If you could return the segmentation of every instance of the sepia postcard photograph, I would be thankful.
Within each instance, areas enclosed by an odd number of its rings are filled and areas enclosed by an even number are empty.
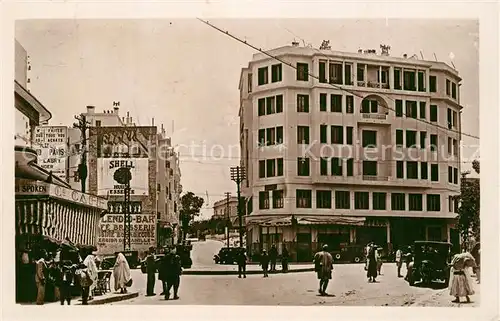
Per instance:
[[[498,270],[481,256],[481,244],[491,260],[498,257],[498,235],[486,225],[498,227],[498,160],[495,152],[498,147],[498,97],[484,98],[482,87],[491,75],[494,94],[498,93],[498,39],[493,43],[494,57],[490,69],[481,57],[483,24],[479,16],[406,17],[332,16],[209,17],[193,12],[191,16],[135,17],[133,11],[126,16],[44,15],[12,20],[12,37],[2,40],[10,50],[1,60],[13,72],[1,74],[6,94],[13,95],[2,108],[2,138],[4,165],[2,180],[3,216],[12,215],[2,225],[11,245],[6,256],[12,285],[10,305],[36,314],[73,305],[134,312],[138,319],[146,316],[143,309],[170,309],[186,306],[225,306],[213,314],[238,316],[240,306],[307,307],[323,309],[384,307],[389,319],[393,307],[405,308],[403,315],[419,316],[421,307],[441,308],[425,316],[445,319],[448,312],[467,311],[481,318],[498,316],[498,306],[490,304],[490,312],[480,312],[486,301],[498,301]],[[480,137],[485,146],[480,154]]]

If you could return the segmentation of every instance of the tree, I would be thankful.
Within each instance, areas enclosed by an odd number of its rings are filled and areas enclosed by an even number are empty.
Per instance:
[[[202,205],[203,207],[204,199],[195,195],[195,194],[191,192],[186,192],[181,198],[180,219],[181,227],[183,232],[182,239],[185,240],[187,232],[188,232],[190,223],[194,220],[195,217],[199,216]]]
[[[477,179],[466,177],[471,173],[469,172],[462,173],[461,186],[461,193],[458,199],[460,203],[458,211],[458,226],[463,242],[462,248],[468,249],[471,236],[478,242],[480,239],[480,184],[479,179]],[[475,160],[472,164],[473,169],[479,174],[479,161]]]

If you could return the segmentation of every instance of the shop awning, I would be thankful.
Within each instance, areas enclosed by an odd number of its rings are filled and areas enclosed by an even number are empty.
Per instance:
[[[342,225],[359,226],[363,226],[365,222],[365,217],[335,216],[311,216],[297,217],[296,215],[297,225]],[[292,226],[292,216],[284,216],[286,217],[272,218],[264,218],[248,220],[247,223],[256,225],[265,226]]]

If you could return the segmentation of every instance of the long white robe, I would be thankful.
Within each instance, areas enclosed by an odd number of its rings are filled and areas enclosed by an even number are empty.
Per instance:
[[[131,278],[131,274],[130,270],[129,265],[125,257],[121,252],[117,256],[116,264],[115,262],[113,273],[114,277],[114,285],[115,291],[125,288],[127,283],[129,282]]]
[[[90,294],[92,297],[92,292],[95,288],[97,284],[98,276],[98,272],[97,267],[95,263],[95,259],[93,255],[88,255],[85,259],[83,263],[87,268],[88,274],[91,280],[92,280],[92,284],[90,287]]]

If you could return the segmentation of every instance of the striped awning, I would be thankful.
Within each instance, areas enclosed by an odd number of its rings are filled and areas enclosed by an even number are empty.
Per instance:
[[[51,237],[57,240],[69,239],[74,243],[89,245],[97,245],[98,230],[101,210],[98,208],[80,206],[60,200],[54,199],[16,199],[16,235],[36,234]]]

